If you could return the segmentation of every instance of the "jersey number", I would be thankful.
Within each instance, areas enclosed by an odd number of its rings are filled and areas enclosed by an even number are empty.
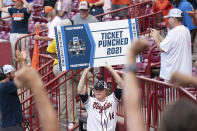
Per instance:
[[[110,113],[109,112],[109,116],[110,120],[114,119],[114,112]]]

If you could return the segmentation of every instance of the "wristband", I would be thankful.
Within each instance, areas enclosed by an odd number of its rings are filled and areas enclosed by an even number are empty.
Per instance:
[[[135,63],[133,64],[126,65],[124,69],[126,70],[124,71],[136,73],[136,64]]]

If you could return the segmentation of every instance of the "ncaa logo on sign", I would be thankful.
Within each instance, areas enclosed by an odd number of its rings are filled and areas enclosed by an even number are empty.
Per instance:
[[[73,39],[68,45],[68,50],[72,57],[73,56],[85,55],[84,52],[85,54],[86,47],[84,42],[81,41],[83,40],[81,40],[77,37],[73,37]]]

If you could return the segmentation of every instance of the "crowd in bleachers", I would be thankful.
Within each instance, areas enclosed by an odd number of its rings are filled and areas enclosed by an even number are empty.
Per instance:
[[[141,39],[134,42],[128,54],[126,66],[120,68],[125,68],[126,72],[124,73],[125,77],[121,78],[115,70],[111,66],[106,63],[106,67],[111,73],[119,87],[114,92],[114,96],[108,95],[107,88],[107,84],[99,79],[89,68],[82,70],[77,75],[78,70],[74,70],[65,74],[59,81],[59,83],[64,82],[59,88],[59,95],[60,99],[57,111],[59,118],[55,117],[55,111],[52,106],[53,106],[47,98],[46,92],[42,89],[43,83],[40,77],[36,71],[28,66],[31,65],[30,44],[36,41],[43,41],[47,43],[46,54],[50,56],[54,60],[53,67],[53,72],[56,78],[64,73],[59,69],[54,27],[58,26],[83,24],[113,20],[134,18],[130,15],[133,10],[127,7],[131,6],[137,3],[148,2],[144,0],[139,1],[127,0],[48,0],[0,0],[0,44],[2,39],[10,41],[11,45],[12,58],[10,65],[6,65],[0,68],[0,110],[2,113],[2,121],[0,130],[5,131],[14,130],[18,131],[25,130],[22,126],[23,119],[21,105],[17,95],[17,88],[25,87],[30,88],[35,96],[38,112],[43,130],[50,131],[59,130],[59,122],[68,129],[72,129],[78,122],[77,111],[77,103],[74,99],[78,93],[87,112],[90,117],[87,118],[87,129],[91,131],[95,128],[95,130],[101,130],[105,128],[114,131],[116,126],[115,121],[111,122],[109,128],[105,121],[101,124],[103,126],[98,125],[99,118],[94,111],[94,108],[105,110],[99,108],[109,108],[111,105],[116,115],[116,108],[118,104],[116,100],[121,100],[121,87],[124,91],[127,124],[129,130],[140,131],[145,131],[143,116],[140,110],[141,97],[138,91],[139,86],[137,82],[136,74],[147,76],[150,78],[158,77],[161,81],[170,82],[176,86],[184,86],[190,84],[196,86],[196,78],[191,75],[197,75],[197,17],[196,2],[187,0],[153,0],[145,6],[144,15],[149,15],[161,11],[163,16],[157,16],[163,20],[159,21],[152,17],[144,18],[148,25],[141,25],[141,32],[149,31],[143,36],[147,39]],[[188,119],[189,115],[197,116],[193,109],[197,108],[195,104],[184,100],[180,100],[170,107],[166,112],[161,122],[161,131],[178,131],[181,127],[185,131],[192,131],[197,130],[196,118],[191,118],[193,123],[190,129],[188,124],[182,127],[181,123]],[[33,39],[26,38],[20,41],[20,47],[18,47],[17,42],[19,38],[35,33],[35,28],[44,29],[48,30],[46,35],[33,35]],[[177,127],[167,121],[172,118],[171,114],[175,116],[177,123]],[[188,106],[188,110],[184,108],[179,112],[175,114],[177,105],[181,107]],[[187,111],[188,114],[181,116],[180,123],[177,119],[178,115]],[[118,10],[110,14],[110,16],[101,14],[114,10]],[[159,31],[158,30],[164,19],[164,28]],[[14,77],[14,67],[20,67]],[[156,75],[152,75],[154,69],[159,69],[159,74],[157,70]],[[89,87],[84,91],[84,83],[86,78],[86,87]],[[95,98],[91,96],[91,89],[95,94]],[[114,115],[109,118],[117,120]],[[72,75],[72,79],[64,80]],[[136,59],[139,55],[139,59],[136,64]],[[103,105],[105,102],[109,102],[108,105]],[[12,99],[15,99],[16,104],[13,103]],[[137,18],[142,15],[136,15]],[[160,33],[164,31],[164,35]],[[17,51],[23,49],[22,52]],[[93,102],[96,101],[98,105]],[[44,116],[42,113],[46,113]]]

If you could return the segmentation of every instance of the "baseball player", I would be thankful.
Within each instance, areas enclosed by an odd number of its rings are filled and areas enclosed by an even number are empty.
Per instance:
[[[108,96],[108,91],[106,82],[101,80],[97,81],[94,85],[94,89],[93,89],[95,97],[91,97],[87,95],[86,89],[84,86],[85,79],[88,72],[89,72],[90,68],[86,68],[84,71],[79,83],[78,88],[78,92],[80,95],[82,102],[84,105],[88,114],[87,123],[87,130],[90,131],[115,131],[116,125],[116,117],[117,105],[118,103],[121,99],[121,94],[123,85],[123,81],[121,77],[118,74],[111,66],[106,63],[106,66],[105,66],[112,74],[115,79],[118,86],[112,94]]]

